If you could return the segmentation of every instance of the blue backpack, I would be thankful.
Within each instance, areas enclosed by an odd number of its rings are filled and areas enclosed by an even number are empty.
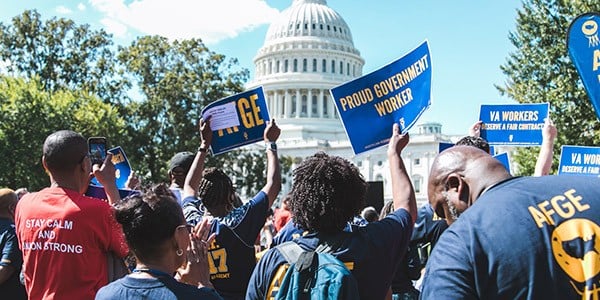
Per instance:
[[[327,246],[323,247],[319,246],[315,251],[305,251],[299,245],[292,241],[281,244],[276,247],[290,265],[285,275],[275,299],[286,299],[290,300],[303,299],[360,299],[356,280],[352,274],[344,264],[328,252],[331,249]]]

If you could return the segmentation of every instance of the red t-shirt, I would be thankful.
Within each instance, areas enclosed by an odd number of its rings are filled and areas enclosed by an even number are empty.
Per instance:
[[[278,209],[274,216],[274,225],[278,233],[283,228],[291,218],[291,212],[288,210],[282,209]]]
[[[23,253],[25,284],[30,299],[94,299],[96,292],[108,282],[106,253],[111,250],[118,256],[123,257],[129,252],[121,228],[114,218],[112,208],[102,200],[82,195],[75,191],[62,188],[46,188],[39,192],[27,194],[18,203],[15,216],[15,223],[20,247]]]

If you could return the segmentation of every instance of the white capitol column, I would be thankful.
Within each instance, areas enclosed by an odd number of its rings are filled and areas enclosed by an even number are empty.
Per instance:
[[[312,110],[313,106],[312,97],[312,89],[309,88],[308,90],[307,99],[307,116],[310,117],[315,117],[313,116],[312,115]]]
[[[333,103],[333,99],[332,99],[330,94],[328,90],[327,90],[325,94],[327,95],[327,103],[328,111],[330,118],[334,118],[335,114],[335,108]]]
[[[296,98],[296,116],[294,117],[299,117],[301,116],[301,112],[300,111],[301,107],[300,90],[298,89],[296,89],[296,94],[295,92]]]
[[[291,116],[291,101],[289,92],[286,88],[285,93],[285,100],[284,98],[285,104],[285,110],[284,115],[285,113],[285,118],[290,118]]]
[[[323,91],[324,90],[320,89],[317,103],[318,107],[318,114],[320,118],[323,118],[324,114],[323,116]]]

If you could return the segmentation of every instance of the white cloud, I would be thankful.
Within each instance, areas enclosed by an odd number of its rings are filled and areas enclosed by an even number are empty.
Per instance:
[[[150,35],[161,35],[171,39],[178,39],[201,38],[206,44],[214,44],[224,39],[236,37],[240,32],[251,30],[257,26],[269,23],[280,14],[278,10],[269,6],[264,0],[202,0],[173,0],[169,1],[157,0],[137,0],[127,4],[122,0],[90,0],[91,5],[104,15],[102,23],[106,26],[106,30],[116,35],[107,24],[111,25],[113,30],[116,23]],[[121,30],[120,35],[125,33],[117,25],[115,30]]]
[[[86,7],[83,3],[79,3],[77,6],[77,7],[79,11],[83,11],[87,8]]]
[[[74,12],[70,9],[64,6],[60,5],[61,6],[56,7],[55,11],[59,14],[70,14]]]

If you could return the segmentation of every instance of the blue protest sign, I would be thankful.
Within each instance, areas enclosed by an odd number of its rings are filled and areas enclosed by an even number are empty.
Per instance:
[[[262,87],[258,87],[214,102],[206,106],[202,111],[202,118],[207,119],[210,115],[211,119],[211,128],[213,132],[211,147],[213,155],[220,154],[248,144],[263,140],[264,129],[266,128],[266,123],[270,119]]]
[[[560,162],[558,172],[559,175],[580,175],[593,176],[597,177],[600,176],[600,147],[577,146],[563,145],[561,148]]]
[[[90,184],[85,194],[87,196],[99,199],[107,199],[107,196],[105,192],[104,188],[105,187],[92,185]],[[118,189],[121,199],[123,199],[127,197],[133,195],[138,194],[141,192],[136,190]]]
[[[440,142],[439,145],[438,149],[438,153],[440,153],[449,148],[453,147],[454,145],[455,144],[451,143]]]
[[[541,103],[539,104],[521,104],[499,105],[481,105],[480,114],[480,120],[483,121],[481,132],[481,137],[487,140],[489,144],[500,145],[523,146],[541,145],[542,141],[542,130],[544,126],[544,122],[548,115],[549,103]]]
[[[494,155],[493,157],[500,161],[509,173],[511,173],[510,165],[508,155],[507,153],[500,153],[502,154]]]
[[[107,151],[112,154],[112,161],[115,167],[115,171],[116,183],[118,189],[122,189],[126,187],[127,180],[131,173],[131,167],[123,149],[119,146]],[[95,177],[91,179],[91,184],[97,186],[101,187],[102,186]]]
[[[600,42],[599,35],[600,14],[596,13],[587,13],[577,17],[571,24],[568,31],[568,36],[567,45],[569,54],[581,78],[597,116],[600,118]]]
[[[408,131],[416,122],[420,116],[431,104],[431,61],[428,43],[426,41],[411,52],[397,60],[371,73],[331,89],[331,94],[355,154],[361,153],[387,144],[391,135],[393,123],[399,123],[402,132]]]

